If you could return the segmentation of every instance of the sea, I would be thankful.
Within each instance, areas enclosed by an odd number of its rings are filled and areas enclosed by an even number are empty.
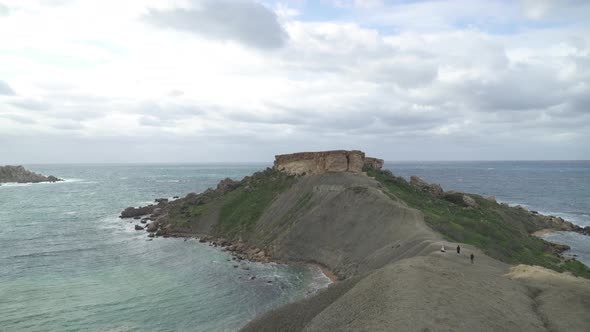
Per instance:
[[[329,285],[329,280],[316,266],[251,263],[236,264],[229,254],[193,239],[147,238],[146,232],[133,230],[138,221],[118,219],[118,215],[125,207],[149,204],[156,198],[170,198],[204,190],[226,177],[238,179],[268,167],[270,163],[254,164],[217,164],[33,165],[24,166],[36,172],[64,178],[65,182],[32,184],[3,184],[0,188],[0,331],[235,331],[259,314],[285,303],[306,297]],[[495,197],[498,201],[561,217],[582,226],[590,226],[590,161],[475,161],[471,162],[386,162],[385,167],[400,177],[416,175],[427,181],[441,184],[445,190],[457,190]],[[548,240],[569,244],[572,249],[566,253],[590,266],[590,237],[568,232],[560,232],[547,235]]]
[[[27,169],[65,179],[64,183],[4,184],[0,186],[0,331],[235,331],[259,314],[285,303],[308,296],[331,283],[317,266],[250,263],[237,264],[228,253],[191,239],[157,238],[149,239],[146,232],[133,230],[138,220],[129,221],[117,218],[125,207],[149,204],[156,198],[170,198],[203,191],[227,177],[239,179],[265,168],[266,164],[227,164],[223,165],[24,165]]]

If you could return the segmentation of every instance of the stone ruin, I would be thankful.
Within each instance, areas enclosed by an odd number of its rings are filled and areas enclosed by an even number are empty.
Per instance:
[[[276,155],[275,157],[274,168],[287,173],[296,175],[307,174],[320,174],[328,172],[345,172],[360,173],[369,169],[379,170],[383,165],[383,160],[381,159],[366,157],[364,152],[357,150],[331,150],[333,151],[310,152],[303,152],[290,154]]]

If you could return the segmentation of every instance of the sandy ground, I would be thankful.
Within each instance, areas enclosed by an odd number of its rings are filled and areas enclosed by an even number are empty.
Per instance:
[[[258,318],[245,327],[244,331],[567,331],[590,331],[590,281],[540,268],[523,265],[512,267],[483,255],[479,250],[466,246],[459,256],[454,250],[443,253],[436,250],[425,256],[418,256],[398,261],[359,277],[337,282],[314,297],[281,307]],[[469,255],[472,251],[475,255],[475,264],[470,264]]]

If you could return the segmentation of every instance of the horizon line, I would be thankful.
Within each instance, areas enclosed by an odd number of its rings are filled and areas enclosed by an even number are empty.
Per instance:
[[[253,164],[273,164],[275,161],[181,161],[145,161],[143,162],[66,162],[62,163],[58,162],[8,163],[0,163],[0,166],[35,165],[210,165]],[[447,163],[470,162],[588,162],[590,159],[499,159],[479,160],[476,159],[472,160],[384,160],[384,164],[391,163]]]

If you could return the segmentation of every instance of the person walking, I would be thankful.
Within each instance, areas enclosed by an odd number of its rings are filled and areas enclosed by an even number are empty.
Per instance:
[[[460,247],[458,244],[456,250],[457,250],[457,254],[460,254]]]
[[[472,252],[470,256],[471,264],[474,264],[474,255]]]

